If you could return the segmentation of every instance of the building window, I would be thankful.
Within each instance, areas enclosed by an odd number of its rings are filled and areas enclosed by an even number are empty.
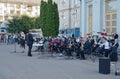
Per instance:
[[[116,26],[117,25],[116,21],[112,21],[112,26]]]
[[[89,11],[88,16],[88,23],[89,21],[88,32],[91,33],[92,31],[92,5],[89,5],[88,8],[88,13]]]
[[[0,16],[0,21],[3,21],[3,16]]]
[[[10,10],[10,14],[14,14],[14,10]]]
[[[114,0],[106,0],[106,16],[105,23],[106,27],[105,25],[107,32],[107,33],[111,35],[111,34],[116,32],[117,20],[117,11],[112,9],[110,9],[110,7],[109,3],[113,1],[116,1]]]
[[[19,9],[22,7],[20,5],[16,5],[16,8]]]
[[[106,31],[108,34],[110,32],[110,28],[107,28]]]
[[[20,11],[16,11],[16,14],[19,15],[20,15]]]
[[[106,21],[106,26],[110,26],[110,21],[108,21],[107,23]]]
[[[110,15],[106,15],[106,20],[110,20]]]
[[[117,19],[117,14],[112,14],[112,19]]]
[[[78,0],[71,0],[74,2],[71,2],[75,4],[73,5],[77,5],[78,4]]]

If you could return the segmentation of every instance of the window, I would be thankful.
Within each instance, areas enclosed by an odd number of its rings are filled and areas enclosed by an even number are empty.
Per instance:
[[[62,6],[65,5],[66,1],[67,0],[64,0],[61,2]]]
[[[110,20],[110,15],[106,15],[106,20]]]
[[[88,31],[90,34],[92,31],[92,9],[93,9],[92,5],[90,5],[88,6],[88,10],[89,14],[88,12],[88,18],[89,25],[88,28],[89,26]]]
[[[74,2],[71,2],[75,4],[73,5],[77,5],[78,4],[78,0],[71,0]]]
[[[110,32],[110,28],[107,28],[106,31],[108,34]]]
[[[5,32],[6,31],[2,29],[1,32]]]
[[[108,21],[107,23],[106,21],[106,26],[110,26],[110,21]]]
[[[117,11],[110,8],[112,7],[108,4],[112,1],[115,1],[113,0],[106,0],[106,19],[105,20],[106,30],[108,34],[111,34],[116,32],[117,20]]]
[[[0,21],[4,20],[3,19],[3,16],[0,16]]]
[[[17,14],[20,15],[20,11],[16,11]]]
[[[117,19],[117,14],[112,14],[112,19]]]
[[[116,21],[112,21],[112,26],[116,26],[117,25]]]
[[[10,14],[14,14],[14,10],[10,10]]]
[[[20,5],[16,5],[16,8],[19,9],[20,9],[21,6]]]

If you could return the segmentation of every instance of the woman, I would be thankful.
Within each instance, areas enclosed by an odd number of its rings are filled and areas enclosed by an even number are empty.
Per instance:
[[[111,51],[110,56],[111,61],[117,61],[118,59],[117,49],[119,46],[118,39],[116,39],[115,38],[114,43],[111,47],[110,53]]]
[[[20,44],[21,52],[24,53],[25,51],[25,39],[22,35],[20,38]]]

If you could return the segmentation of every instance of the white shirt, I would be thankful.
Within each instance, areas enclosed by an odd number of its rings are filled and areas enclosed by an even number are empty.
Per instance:
[[[109,49],[110,47],[109,46],[109,42],[107,41],[104,43],[105,49]]]

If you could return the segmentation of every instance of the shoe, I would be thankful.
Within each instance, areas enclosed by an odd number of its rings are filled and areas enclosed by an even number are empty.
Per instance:
[[[30,57],[32,57],[32,55],[27,55]]]
[[[85,58],[80,58],[80,60],[85,60]]]
[[[25,53],[25,51],[20,52],[23,53]]]

